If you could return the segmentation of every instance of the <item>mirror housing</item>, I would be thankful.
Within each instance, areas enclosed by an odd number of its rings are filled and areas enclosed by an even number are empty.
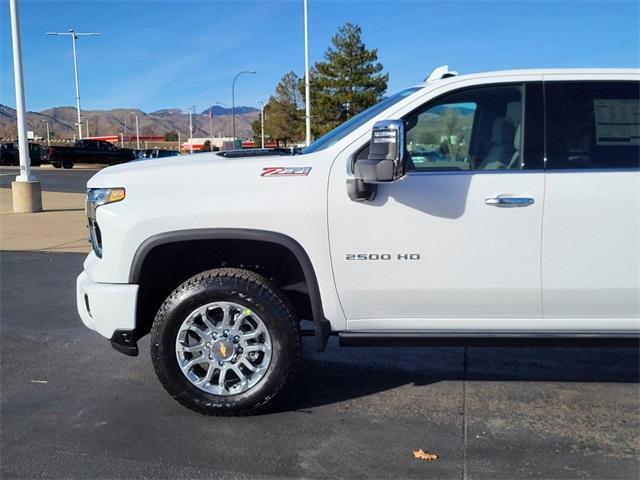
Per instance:
[[[404,176],[405,172],[404,154],[405,136],[405,125],[403,120],[383,120],[375,123],[373,127],[368,158],[355,162],[354,174],[356,179],[368,184],[375,184],[392,182]]]

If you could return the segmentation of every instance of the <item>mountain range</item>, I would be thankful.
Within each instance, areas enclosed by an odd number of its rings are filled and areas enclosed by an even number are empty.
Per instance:
[[[89,120],[89,136],[126,134],[135,136],[135,115],[138,116],[140,135],[163,135],[170,132],[180,132],[183,139],[189,135],[189,113],[178,109],[164,109],[149,113],[136,109],[121,109],[108,110],[82,110],[82,121]],[[72,107],[57,107],[37,112],[27,112],[27,128],[38,136],[46,137],[46,121],[48,121],[52,138],[63,139],[71,139],[77,134],[76,121],[76,109]],[[210,126],[214,136],[231,136],[232,126],[231,109],[213,105],[213,115],[210,121],[208,108],[199,114],[193,114],[194,137],[207,137],[210,133]],[[238,106],[236,110],[236,137],[252,137],[251,123],[259,118],[259,110],[251,107]],[[15,109],[0,104],[0,139],[12,139],[17,137],[16,114]],[[86,137],[86,127],[83,123],[83,133]]]

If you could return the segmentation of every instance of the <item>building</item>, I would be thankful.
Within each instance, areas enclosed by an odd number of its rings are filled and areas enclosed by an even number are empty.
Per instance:
[[[133,136],[115,135],[106,135],[102,136],[96,136],[84,137],[84,139],[101,140],[110,142],[115,144],[125,142],[134,142],[138,140],[138,138],[140,142],[164,142],[166,138],[162,135],[140,135],[139,138],[134,135]]]
[[[234,138],[230,137],[205,137],[201,138],[193,138],[181,143],[180,148],[181,153],[189,153],[191,150],[191,146],[193,146],[193,151],[196,152],[200,151],[203,145],[209,140],[214,149],[222,150],[225,142],[232,142]]]

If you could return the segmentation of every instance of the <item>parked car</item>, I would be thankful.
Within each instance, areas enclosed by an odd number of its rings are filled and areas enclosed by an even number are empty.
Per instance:
[[[131,149],[120,148],[109,142],[101,140],[96,140],[87,139],[77,141],[72,147],[60,146],[52,146],[48,148],[48,154],[50,163],[56,168],[72,168],[77,163],[93,163],[110,165],[114,165],[127,162],[135,158],[135,151]]]
[[[19,157],[18,142],[10,143],[0,145],[0,165],[7,165],[16,166],[20,164]],[[44,150],[40,144],[30,142],[28,147],[31,166],[40,166],[41,164],[46,162],[46,156]]]
[[[458,76],[440,67],[421,85],[401,91],[347,121],[295,155],[211,159],[206,155],[103,169],[88,182],[87,210],[93,248],[77,281],[77,308],[84,324],[108,339],[116,350],[132,356],[138,353],[137,341],[149,332],[152,363],[165,390],[184,406],[209,415],[250,414],[267,409],[283,394],[301,364],[301,334],[314,334],[316,349],[323,351],[331,334],[338,336],[341,345],[469,344],[474,342],[607,341],[639,343],[640,324],[640,206],[637,189],[640,182],[640,69],[582,69],[509,71]],[[440,154],[426,160],[423,149],[411,150],[417,144],[441,146]],[[303,319],[312,321],[313,329],[305,332]]]

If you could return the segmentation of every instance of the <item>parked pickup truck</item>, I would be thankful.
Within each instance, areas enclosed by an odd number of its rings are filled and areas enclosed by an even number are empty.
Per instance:
[[[107,141],[86,139],[77,141],[72,147],[60,146],[51,146],[48,150],[48,155],[50,163],[56,168],[65,168],[70,169],[77,163],[94,163],[110,165],[114,165],[127,162],[136,158],[135,151],[131,149],[120,148]]]
[[[77,281],[77,308],[84,324],[109,339],[117,351],[136,356],[139,339],[150,332],[150,355],[161,384],[178,402],[198,412],[214,415],[255,413],[271,406],[291,382],[301,363],[301,335],[315,335],[316,348],[322,352],[330,335],[337,335],[341,345],[465,344],[564,341],[583,345],[594,340],[637,345],[640,332],[640,124],[640,69],[528,70],[459,75],[439,67],[425,83],[390,96],[320,138],[297,155],[236,158],[210,153],[105,168],[88,181],[87,211],[93,248]],[[353,382],[367,382],[360,372],[353,372]]]
[[[15,143],[0,144],[0,165],[6,165],[17,166],[20,164],[18,143],[14,142]],[[40,144],[29,142],[28,146],[30,162],[31,166],[40,166],[41,164],[46,162],[46,152]]]

